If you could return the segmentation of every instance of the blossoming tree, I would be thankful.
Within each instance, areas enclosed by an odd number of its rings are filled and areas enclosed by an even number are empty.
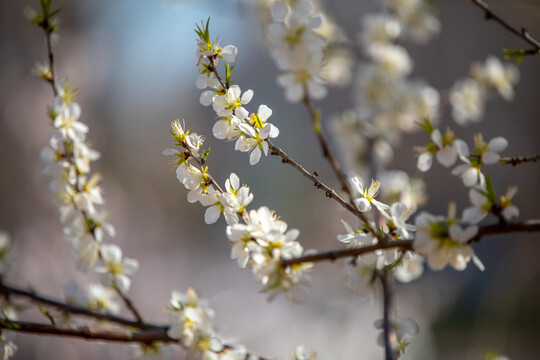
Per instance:
[[[254,9],[266,37],[265,41],[278,73],[277,82],[287,101],[305,109],[321,151],[312,153],[332,169],[332,178],[324,178],[294,157],[280,138],[288,125],[275,126],[271,102],[254,104],[257,99],[249,84],[236,82],[235,64],[244,51],[241,45],[222,45],[209,19],[196,24],[193,65],[198,75],[195,85],[200,91],[199,105],[209,107],[207,117],[214,120],[212,140],[193,131],[197,126],[195,119],[172,120],[170,127],[171,142],[162,146],[179,183],[185,187],[188,202],[205,207],[201,223],[221,225],[223,241],[228,241],[231,257],[241,269],[249,269],[269,301],[280,296],[299,306],[309,299],[310,274],[317,272],[317,263],[342,260],[346,282],[358,297],[370,298],[380,303],[380,315],[373,325],[373,340],[384,349],[380,357],[393,360],[402,357],[420,328],[410,315],[399,310],[395,282],[408,283],[421,277],[425,266],[435,272],[448,267],[461,272],[472,265],[482,271],[490,271],[475,252],[475,244],[492,235],[540,231],[539,220],[523,218],[514,201],[520,179],[500,190],[490,175],[491,168],[537,162],[540,156],[506,156],[511,140],[499,135],[486,141],[481,132],[460,139],[455,128],[481,122],[488,99],[496,97],[509,101],[514,98],[519,77],[518,67],[495,56],[473,63],[469,71],[448,90],[437,90],[426,81],[412,78],[413,61],[403,43],[426,44],[442,30],[431,1],[380,0],[381,12],[364,16],[357,40],[364,57],[357,61],[351,42],[316,2],[308,0],[286,1],[260,1]],[[51,129],[49,144],[40,152],[64,235],[76,259],[76,270],[96,273],[100,282],[81,285],[71,282],[66,286],[64,300],[16,285],[3,275],[0,281],[2,297],[2,353],[5,360],[17,353],[15,333],[24,333],[128,343],[131,356],[181,357],[175,348],[182,348],[187,359],[228,360],[273,358],[274,354],[264,354],[222,336],[213,321],[214,313],[206,299],[191,287],[184,291],[172,290],[169,303],[165,305],[169,323],[152,322],[137,306],[137,299],[129,294],[133,276],[145,261],[132,259],[112,240],[116,233],[108,215],[98,173],[92,170],[92,164],[101,156],[91,145],[89,127],[82,122],[83,115],[74,85],[57,75],[54,47],[58,33],[57,10],[49,0],[40,0],[40,10],[25,9],[26,17],[45,32],[47,62],[33,68],[37,76],[51,87],[53,98],[47,111]],[[255,196],[264,189],[250,189],[233,170],[223,179],[213,172],[211,142],[228,141],[231,155],[245,158],[250,166],[260,166],[277,158],[315,189],[340,216],[327,220],[344,224],[330,249],[307,250],[301,231],[291,226],[267,205],[253,206]],[[444,215],[431,211],[423,178],[391,167],[401,139],[416,131],[425,131],[424,144],[416,147],[417,169],[422,174],[434,167],[434,157],[450,175],[460,177],[463,196],[471,204],[459,210],[452,198]],[[322,124],[327,118],[315,104],[327,96],[332,87],[348,85],[354,67],[358,67],[353,104],[333,118],[331,126]],[[473,1],[486,15],[520,37],[527,47],[504,51],[517,64],[540,53],[540,44],[525,30],[517,30],[479,0]],[[4,231],[0,235],[0,272],[5,275],[13,261],[11,237]],[[290,356],[294,359],[316,359],[316,352],[299,345]],[[26,320],[24,309],[37,307],[44,321]],[[443,106],[452,109],[445,118]],[[505,359],[494,353],[487,358]]]

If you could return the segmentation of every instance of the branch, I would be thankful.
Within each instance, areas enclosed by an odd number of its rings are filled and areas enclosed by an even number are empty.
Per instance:
[[[164,342],[177,342],[179,341],[171,338],[167,335],[167,328],[150,328],[135,332],[131,332],[124,330],[106,331],[102,331],[85,327],[75,329],[67,327],[58,327],[50,325],[29,322],[15,321],[10,321],[9,326],[0,322],[0,329],[4,329],[17,332],[26,333],[46,335],[53,335],[80,338],[90,340],[101,340],[119,342],[137,342],[150,344],[157,341]]]
[[[540,219],[534,219],[517,223],[513,223],[497,224],[480,227],[478,232],[476,236],[468,242],[478,242],[482,238],[487,236],[505,234],[509,233],[532,232],[540,232]]]
[[[340,258],[346,257],[357,256],[383,249],[398,248],[405,250],[413,250],[413,240],[399,240],[397,241],[387,241],[368,246],[357,248],[333,250],[325,252],[311,254],[296,258],[288,259],[281,262],[282,267],[286,267],[294,264],[298,264],[306,262],[334,261]]]
[[[395,336],[392,325],[391,317],[392,303],[393,297],[392,280],[393,282],[392,272],[385,268],[378,275],[383,291],[383,333],[385,353],[385,360],[396,360],[396,351],[394,348],[393,341],[392,341]]]
[[[121,299],[122,299],[126,306],[131,312],[135,317],[137,321],[137,323],[142,324],[144,324],[144,321],[138,310],[136,308],[133,303],[115,284],[114,289]]]
[[[516,166],[523,163],[532,162],[536,162],[540,161],[540,155],[536,155],[538,156],[524,157],[519,156],[517,157],[502,157],[498,162],[502,165],[509,165],[509,164],[515,167]]]
[[[33,291],[29,291],[7,285],[1,282],[0,283],[0,293],[1,293],[7,296],[19,296],[40,304],[51,306],[61,311],[71,314],[78,315],[111,322],[120,325],[141,329],[147,329],[166,328],[166,326],[154,325],[152,324],[139,322],[127,319],[119,316],[92,311],[85,308],[71,305],[45,297]]]
[[[473,3],[479,7],[484,10],[486,20],[493,20],[498,23],[504,28],[511,33],[515,35],[529,44],[534,48],[524,51],[524,55],[533,55],[540,54],[540,42],[532,37],[525,28],[518,29],[512,26],[506,21],[502,18],[489,9],[489,6],[484,2],[480,0],[472,0]]]
[[[282,162],[287,164],[299,171],[302,175],[310,180],[315,186],[317,188],[325,191],[327,197],[334,199],[344,208],[356,216],[364,223],[364,226],[380,240],[384,239],[369,225],[367,217],[354,206],[347,202],[341,197],[337,193],[336,191],[323,183],[313,174],[308,171],[289,156],[281,149],[273,144],[269,138],[265,139],[274,155],[276,155],[282,158]]]
[[[321,147],[323,152],[323,156],[327,159],[330,164],[340,183],[342,190],[346,192],[349,196],[349,200],[352,202],[354,198],[350,187],[346,177],[341,170],[341,167],[339,163],[333,155],[324,136],[322,132],[322,128],[320,122],[320,117],[314,109],[310,99],[308,90],[306,85],[304,88],[305,95],[303,99],[303,102],[305,105],[313,125],[313,129],[316,134]]]
[[[357,256],[372,252],[379,250],[394,248],[400,248],[403,250],[413,250],[413,244],[414,240],[391,240],[377,243],[378,244],[357,248],[333,250],[324,252],[316,253],[286,260],[282,260],[281,266],[284,267],[307,262],[334,261],[340,258],[346,257]],[[487,225],[479,228],[477,235],[468,242],[478,242],[482,238],[487,236],[511,233],[528,232],[540,232],[540,219],[538,220],[528,220],[523,222],[502,224]]]

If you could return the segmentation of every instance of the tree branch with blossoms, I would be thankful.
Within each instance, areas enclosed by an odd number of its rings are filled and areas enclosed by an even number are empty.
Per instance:
[[[210,37],[209,20],[197,26],[197,87],[202,90],[200,104],[211,107],[218,119],[211,130],[216,139],[234,141],[235,150],[249,154],[249,165],[256,165],[269,150],[354,216],[354,224],[341,219],[345,231],[335,237],[343,247],[323,252],[306,251],[298,240],[301,234],[265,205],[249,210],[255,196],[233,171],[221,186],[211,173],[208,160],[211,151],[202,149],[206,137],[190,132],[183,121],[173,121],[170,129],[176,147],[162,153],[172,157],[177,179],[187,189],[187,201],[205,206],[204,223],[214,224],[223,216],[232,259],[242,268],[248,268],[270,301],[283,293],[295,304],[308,300],[309,274],[316,262],[345,258],[346,283],[360,296],[380,296],[382,317],[373,325],[382,331],[378,339],[386,360],[395,360],[403,355],[411,337],[419,333],[415,321],[399,316],[394,281],[409,282],[421,276],[425,264],[434,271],[450,267],[462,272],[472,261],[481,271],[485,268],[473,248],[474,243],[493,235],[540,231],[540,220],[519,220],[519,208],[512,202],[518,186],[509,186],[505,194],[493,187],[487,166],[537,162],[540,157],[509,157],[501,155],[510,143],[501,136],[485,141],[481,133],[475,134],[472,148],[449,127],[444,133],[438,126],[441,94],[424,82],[409,78],[413,64],[401,40],[424,44],[441,30],[429,1],[404,2],[384,0],[382,14],[364,18],[359,40],[367,59],[359,64],[357,94],[352,108],[342,114],[336,127],[360,138],[367,150],[353,149],[345,153],[370,162],[369,169],[346,158],[338,158],[322,130],[322,114],[312,103],[325,97],[334,79],[348,76],[328,76],[348,66],[337,53],[351,44],[340,44],[338,26],[311,0],[277,1],[262,7],[267,12],[262,21],[269,39],[270,52],[278,70],[277,82],[289,102],[304,103],[321,148],[348,200],[273,143],[281,131],[269,121],[273,110],[261,103],[255,113],[246,110],[254,95],[252,90],[243,92],[232,77],[238,51],[235,45],[221,46],[218,40]],[[0,276],[1,311],[0,353],[7,359],[17,349],[5,334],[16,332],[136,344],[136,356],[166,354],[169,344],[184,348],[187,359],[220,360],[264,359],[247,351],[243,345],[229,344],[215,332],[212,308],[195,290],[173,291],[165,310],[170,320],[165,325],[146,321],[127,293],[139,262],[123,257],[120,246],[102,243],[105,235],[114,236],[115,232],[101,207],[105,203],[99,186],[100,174],[91,174],[90,165],[101,156],[86,141],[88,127],[79,121],[81,111],[71,84],[57,82],[52,48],[58,28],[50,0],[40,0],[41,12],[26,10],[25,15],[45,32],[48,66],[40,65],[34,69],[53,89],[54,101],[49,113],[53,128],[48,147],[41,153],[60,214],[64,237],[70,242],[79,270],[93,270],[100,275],[100,284],[67,285],[65,303],[34,292],[5,284]],[[418,170],[428,172],[435,160],[448,168],[459,162],[450,172],[462,180],[471,203],[459,217],[454,200],[449,203],[447,215],[436,215],[422,209],[414,218],[412,213],[425,204],[425,183],[404,173],[387,168],[403,134],[416,130],[419,124],[430,140],[418,149]],[[457,125],[480,121],[488,95],[497,94],[511,101],[520,73],[491,56],[484,62],[473,63],[467,78],[457,81],[447,96]],[[506,54],[518,58],[540,51],[539,43],[523,29],[520,33],[478,0],[473,0],[486,14],[535,48]],[[18,320],[19,299],[34,304],[51,324]],[[0,275],[8,268],[3,264],[11,245],[0,232]],[[292,356],[294,360],[312,360],[317,357],[300,346]],[[119,301],[132,318],[120,316]],[[487,217],[497,220],[496,224],[481,225]],[[347,145],[347,136],[342,136],[338,145]]]

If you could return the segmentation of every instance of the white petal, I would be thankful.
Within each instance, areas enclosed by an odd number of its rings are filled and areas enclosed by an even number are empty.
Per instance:
[[[258,146],[257,147],[256,146],[252,152],[251,152],[249,160],[250,165],[254,165],[258,163],[260,159],[261,155],[261,152]]]
[[[213,100],[216,95],[217,94],[212,91],[208,90],[201,93],[199,101],[204,106],[208,106],[212,104],[213,102]]]
[[[432,154],[428,153],[429,152],[424,152],[418,157],[417,166],[417,167],[420,171],[425,172],[429,170],[431,168],[432,164]]]
[[[436,155],[437,159],[443,166],[448,167],[452,165],[456,162],[457,157],[457,153],[453,147],[445,147],[438,151]]]
[[[508,141],[503,137],[496,137],[489,141],[488,145],[487,146],[489,149],[498,153],[505,150],[508,145]]]
[[[236,61],[238,50],[235,45],[228,45],[223,48],[221,53],[220,54],[226,62],[233,63]]]
[[[205,212],[205,223],[208,224],[212,224],[216,222],[219,218],[221,211],[220,212],[220,207],[221,206],[217,205],[216,206],[212,206],[208,208]]]
[[[483,154],[482,155],[482,162],[487,165],[489,165],[497,163],[500,159],[500,155],[497,153],[493,151],[488,151]]]
[[[242,95],[240,103],[244,105],[248,104],[251,100],[253,96],[254,92],[251,89],[247,91]]]
[[[272,111],[268,106],[264,105],[260,105],[258,109],[258,114],[260,118],[263,122],[267,121],[270,116],[272,115]]]

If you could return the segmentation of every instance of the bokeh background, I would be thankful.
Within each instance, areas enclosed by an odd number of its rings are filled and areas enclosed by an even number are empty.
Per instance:
[[[263,158],[257,166],[248,166],[247,155],[233,151],[233,145],[212,138],[213,111],[198,104],[200,91],[196,89],[194,24],[211,16],[211,33],[240,48],[234,77],[243,90],[254,89],[251,112],[261,103],[273,108],[272,120],[282,131],[276,143],[309,169],[316,170],[325,181],[338,186],[322,157],[303,106],[288,104],[275,81],[277,71],[266,50],[260,24],[250,1],[222,0],[173,1],[157,0],[58,0],[53,3],[64,10],[60,13],[60,40],[54,49],[58,76],[66,77],[80,89],[78,99],[83,111],[82,121],[90,126],[89,140],[103,156],[93,167],[102,174],[108,212],[118,234],[114,241],[122,247],[125,255],[141,261],[129,294],[147,319],[166,323],[165,307],[172,289],[197,288],[216,311],[215,321],[224,337],[266,356],[286,358],[298,343],[318,351],[321,359],[381,359],[383,351],[375,344],[377,333],[372,324],[381,314],[377,301],[359,301],[345,285],[341,262],[316,265],[309,304],[291,305],[282,297],[268,304],[248,270],[241,270],[230,258],[223,219],[211,226],[204,225],[202,206],[186,203],[186,190],[179,184],[162,151],[172,145],[168,125],[175,118],[184,118],[190,130],[207,135],[206,145],[213,147],[209,163],[212,174],[223,183],[230,172],[236,172],[256,196],[252,206],[268,205],[301,234],[300,240],[305,248],[328,249],[341,247],[335,236],[343,231],[340,219],[349,219],[345,212],[292,170],[273,158]],[[31,66],[46,59],[43,35],[39,28],[29,25],[21,13],[26,5],[40,6],[37,1],[0,1],[0,229],[8,231],[16,245],[16,261],[6,281],[23,287],[30,285],[46,295],[62,299],[64,284],[74,279],[85,282],[98,280],[94,274],[77,273],[68,243],[63,239],[58,217],[38,153],[47,143],[50,130],[45,111],[52,101],[51,89],[30,75]],[[540,352],[540,235],[518,234],[488,238],[474,247],[487,269],[482,273],[472,266],[461,274],[451,270],[427,272],[414,283],[396,287],[398,314],[416,319],[422,329],[408,349],[404,359],[482,359],[487,350],[494,350],[515,359],[537,359]],[[502,47],[517,48],[525,45],[494,23],[484,21],[482,12],[469,1],[438,1],[442,33],[427,46],[407,46],[415,62],[413,77],[426,78],[436,89],[449,89],[456,79],[467,76],[472,61],[484,61],[490,53],[502,58]],[[526,58],[520,67],[521,77],[513,103],[497,98],[489,103],[482,123],[457,131],[471,144],[473,134],[482,130],[486,139],[503,135],[510,141],[506,156],[540,154],[540,57]],[[79,340],[17,335],[19,350],[15,359],[66,359],[129,358],[123,344],[97,344]],[[520,186],[515,200],[524,219],[539,218],[539,164],[526,164],[519,167],[492,169],[495,185],[502,193],[512,183]],[[449,200],[457,200],[459,210],[468,204],[466,189],[445,169],[436,165],[425,177],[431,198],[424,209],[444,214]],[[492,1],[488,4],[511,23],[528,28],[532,35],[540,36],[540,3],[536,0]],[[376,1],[324,1],[323,6],[354,40],[363,14],[380,10]],[[316,106],[321,107],[326,130],[332,115],[351,105],[351,88],[335,89]],[[416,165],[412,146],[424,144],[426,135],[407,135],[392,166],[414,174]],[[449,108],[442,108],[442,124],[453,125]],[[26,319],[42,319],[30,311]]]

